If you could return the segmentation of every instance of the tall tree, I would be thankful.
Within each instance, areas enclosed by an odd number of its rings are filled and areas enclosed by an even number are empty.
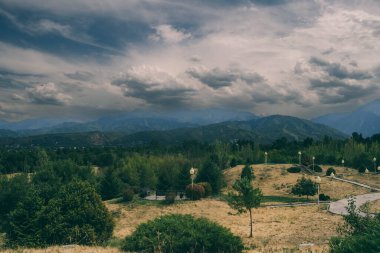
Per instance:
[[[233,188],[235,192],[229,192],[228,197],[228,203],[230,207],[238,211],[238,213],[244,213],[249,212],[250,222],[250,238],[253,234],[252,229],[253,224],[252,219],[252,208],[259,208],[262,198],[262,194],[261,189],[257,188],[253,188],[250,181],[246,178],[235,181]]]

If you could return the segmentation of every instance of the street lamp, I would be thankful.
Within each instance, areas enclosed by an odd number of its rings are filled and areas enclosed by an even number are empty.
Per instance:
[[[192,167],[191,166],[190,173],[192,188],[192,199],[194,199],[193,197],[194,193],[193,189],[194,183],[195,173],[195,169]]]
[[[315,167],[314,169],[315,163],[315,156],[312,157],[313,163],[313,173],[315,173]]]
[[[318,206],[319,204],[319,200],[320,202],[319,197],[320,187],[321,179],[318,175],[316,178],[317,187],[318,201]]]
[[[267,154],[267,152],[263,153],[265,154],[265,165],[267,165],[268,152]]]
[[[345,160],[343,159],[341,160],[342,166],[344,169]]]
[[[301,165],[301,158],[302,152],[300,151],[298,152],[299,158],[299,165]]]
[[[369,186],[369,171],[366,167],[365,172],[366,176],[367,174],[367,183]]]

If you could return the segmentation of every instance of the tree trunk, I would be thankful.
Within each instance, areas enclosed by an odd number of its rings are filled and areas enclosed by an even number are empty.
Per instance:
[[[253,224],[252,219],[252,213],[251,209],[249,209],[250,221],[250,236],[248,237],[252,238],[253,237],[252,228]]]

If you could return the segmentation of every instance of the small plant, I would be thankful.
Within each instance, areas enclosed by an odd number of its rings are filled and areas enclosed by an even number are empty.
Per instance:
[[[326,195],[322,193],[323,194],[319,194],[319,200],[322,201],[329,201],[330,200],[330,196],[328,195]]]
[[[297,173],[301,172],[301,168],[299,167],[291,167],[286,170],[290,173]]]
[[[314,172],[316,172],[321,173],[323,171],[321,167],[318,165],[314,165]]]
[[[198,184],[194,184],[194,185],[191,184],[186,187],[186,197],[193,200],[198,200],[204,197],[205,195],[205,190],[203,186]]]
[[[168,205],[173,204],[174,204],[176,196],[176,194],[177,193],[173,192],[169,191],[171,192],[167,192],[165,196],[165,200],[164,203]]]
[[[207,197],[211,195],[212,193],[212,188],[210,184],[211,183],[205,182],[201,182],[197,184],[203,186],[204,190],[205,190],[204,197]]]
[[[333,173],[334,173],[335,176],[336,174],[336,172],[334,168],[330,167],[331,168],[328,168],[326,172],[326,176],[330,176],[332,172]]]
[[[174,253],[191,252],[218,252],[241,253],[244,247],[240,237],[233,235],[230,230],[204,218],[195,218],[190,215],[171,214],[171,215],[162,216],[146,223],[140,224],[132,235],[125,238],[122,248],[124,251],[135,252],[170,252]]]
[[[128,187],[124,190],[123,195],[123,201],[126,202],[132,201],[134,196],[134,190],[132,188]]]

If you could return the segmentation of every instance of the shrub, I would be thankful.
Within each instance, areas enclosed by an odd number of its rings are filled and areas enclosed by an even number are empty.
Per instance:
[[[333,173],[334,173],[335,176],[336,174],[336,172],[334,168],[330,167],[331,168],[328,168],[326,172],[326,176],[330,176],[332,172]]]
[[[319,194],[319,200],[322,201],[329,201],[330,200],[330,196],[326,195],[322,193],[323,194]]]
[[[197,180],[200,182],[207,182],[211,185],[213,193],[217,194],[223,186],[223,174],[221,170],[215,162],[214,162],[210,159],[209,159],[201,167],[197,176]]]
[[[168,205],[173,204],[174,204],[176,196],[176,193],[174,192],[167,192],[165,196],[165,200],[164,203]]]
[[[319,173],[323,171],[321,167],[318,165],[314,165],[314,171]]]
[[[300,167],[291,167],[286,170],[290,173],[298,173],[302,170],[301,169]]]
[[[360,166],[359,164],[357,168],[359,173],[365,173],[366,168],[362,163]]]
[[[195,218],[190,215],[173,214],[160,217],[146,223],[139,225],[133,234],[125,239],[122,249],[126,251],[141,252],[170,252],[174,253],[193,252],[226,252],[233,253],[242,252],[243,246],[241,239],[237,236],[233,235],[230,230],[204,218]]]
[[[204,190],[205,190],[204,197],[207,197],[211,195],[212,193],[212,189],[211,185],[207,182],[201,182],[197,184],[203,186]]]
[[[191,184],[186,187],[186,193],[187,198],[194,200],[198,200],[205,196],[205,190],[203,186],[198,184],[194,184],[193,187]]]
[[[124,192],[123,195],[123,201],[128,202],[133,200],[134,194],[134,190],[132,188],[128,187],[127,187]]]

